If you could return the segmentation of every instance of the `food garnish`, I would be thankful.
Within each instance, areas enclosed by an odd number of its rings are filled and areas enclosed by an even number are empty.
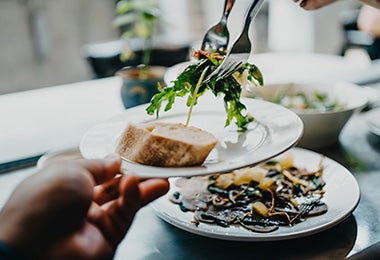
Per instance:
[[[305,168],[295,166],[293,162],[293,156],[289,153],[285,158],[278,160],[271,160],[254,167],[236,170],[230,173],[187,178],[176,178],[177,191],[171,195],[170,200],[174,203],[178,204],[180,209],[185,212],[193,212],[194,218],[192,222],[197,226],[203,223],[215,224],[224,227],[235,225],[241,226],[250,231],[263,233],[275,231],[281,226],[292,226],[305,220],[309,217],[324,214],[327,210],[327,206],[323,201],[325,183],[323,177],[322,157],[315,171],[309,171]]]
[[[239,130],[246,130],[249,123],[253,121],[253,117],[246,112],[246,106],[240,102],[240,98],[242,89],[242,82],[249,81],[256,85],[263,85],[263,77],[258,67],[253,64],[247,63],[244,64],[231,74],[221,77],[217,74],[206,81],[207,77],[222,63],[223,57],[217,53],[209,53],[202,51],[197,51],[192,54],[197,60],[197,62],[188,66],[173,82],[172,86],[163,87],[159,85],[159,92],[151,100],[150,104],[146,110],[149,115],[156,114],[156,117],[159,117],[159,113],[163,105],[163,101],[167,101],[163,111],[169,111],[175,102],[175,98],[188,96],[186,104],[189,108],[189,111],[186,125],[188,125],[191,115],[193,106],[197,104],[199,97],[209,90],[216,96],[220,95],[224,95],[223,97],[227,118],[225,122],[225,126],[229,125],[234,118]]]

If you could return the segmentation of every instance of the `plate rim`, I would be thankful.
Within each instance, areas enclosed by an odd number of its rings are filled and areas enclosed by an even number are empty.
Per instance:
[[[380,108],[377,108],[368,112],[367,113],[366,118],[366,122],[370,132],[376,135],[376,136],[380,136],[380,124],[378,125],[377,125],[373,122],[377,119],[376,118],[380,118]],[[377,117],[376,116],[377,114]]]
[[[63,157],[68,156],[79,159],[83,158],[82,157],[79,148],[80,147],[74,147],[70,146],[70,147],[55,149],[50,150],[43,154],[38,160],[36,164],[37,168],[41,169],[48,165],[49,163],[55,159],[62,159],[59,157]]]

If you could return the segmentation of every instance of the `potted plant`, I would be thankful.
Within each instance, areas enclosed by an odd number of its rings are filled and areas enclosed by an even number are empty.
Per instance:
[[[120,30],[121,37],[125,42],[125,48],[120,57],[122,61],[125,61],[133,59],[136,66],[128,66],[118,71],[116,75],[121,76],[123,80],[123,84],[121,92],[123,102],[126,108],[132,107],[140,104],[149,102],[152,96],[158,92],[157,87],[158,84],[163,84],[163,77],[166,70],[163,66],[152,66],[150,64],[153,45],[153,39],[157,29],[157,25],[160,19],[160,11],[156,0],[122,0],[117,2],[116,7],[116,15],[114,23]]]

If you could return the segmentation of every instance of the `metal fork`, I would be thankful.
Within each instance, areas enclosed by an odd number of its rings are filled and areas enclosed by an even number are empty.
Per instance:
[[[251,49],[251,42],[249,38],[249,31],[250,25],[252,21],[255,17],[259,11],[264,1],[265,0],[253,0],[250,6],[245,15],[245,20],[242,31],[234,42],[231,48],[228,52],[223,61],[218,68],[213,71],[203,82],[208,82],[212,77],[217,75],[217,81],[230,75],[235,71],[247,61],[250,55]]]
[[[206,33],[203,39],[202,45],[201,46],[201,50],[211,53],[216,52],[224,53],[227,49],[230,37],[229,32],[227,27],[227,23],[228,17],[233,6],[236,0],[225,0],[224,7],[224,11],[220,21],[215,25],[210,28]]]

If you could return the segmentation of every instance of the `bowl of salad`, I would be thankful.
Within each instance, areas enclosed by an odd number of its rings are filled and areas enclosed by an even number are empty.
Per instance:
[[[346,82],[341,82],[333,84],[319,83],[290,83],[266,85],[260,87],[254,86],[250,86],[245,89],[243,95],[247,97],[262,99],[282,105],[294,111],[300,117],[304,124],[304,133],[298,145],[305,148],[314,149],[322,148],[338,143],[340,132],[354,113],[360,111],[368,102],[368,94],[364,91],[362,87]]]

